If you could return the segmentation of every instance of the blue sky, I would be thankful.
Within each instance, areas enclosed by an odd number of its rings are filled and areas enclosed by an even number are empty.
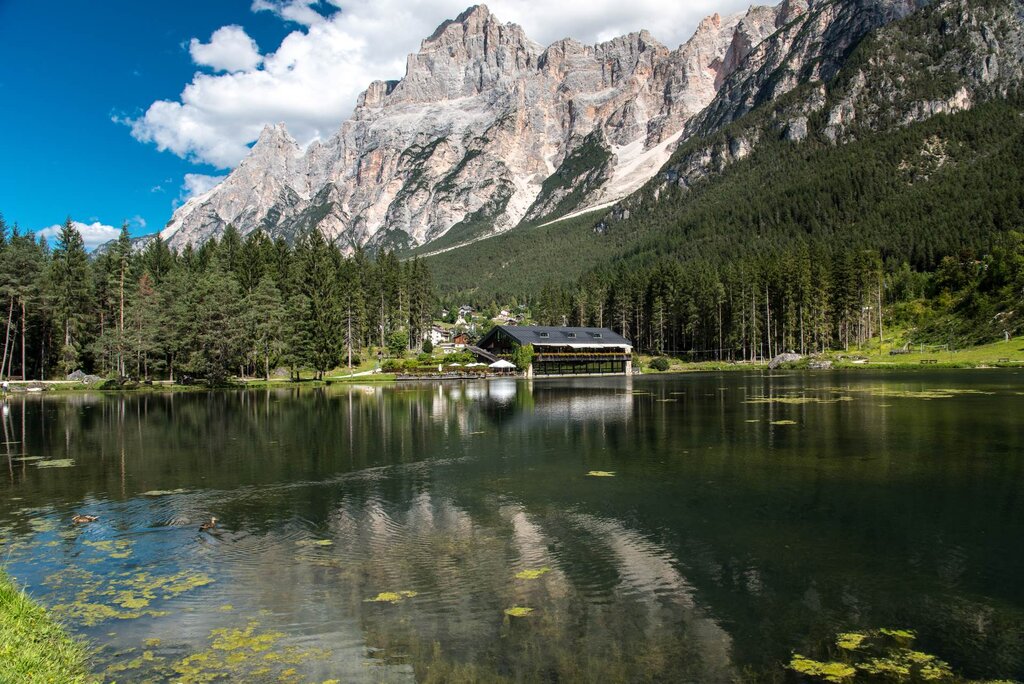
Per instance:
[[[359,92],[374,79],[401,78],[406,57],[440,23],[465,9],[470,0],[178,0],[167,2],[56,0],[44,4],[31,0],[0,0],[0,210],[8,222],[39,233],[70,216],[80,224],[90,246],[101,243],[126,220],[135,236],[159,231],[183,199],[210,187],[240,161],[265,124],[283,122],[301,144],[333,133],[349,114]],[[691,0],[686,3],[666,3],[662,0],[561,0],[489,0],[488,7],[500,20],[520,23],[532,38],[543,44],[568,36],[592,43],[645,27],[669,47],[680,45],[692,32],[701,18],[714,11],[734,12],[746,7],[745,0]]]
[[[115,117],[136,117],[156,99],[176,95],[196,70],[186,45],[192,36],[209,36],[214,29],[245,17],[247,30],[260,44],[277,45],[290,28],[269,13],[251,14],[247,0],[151,2],[104,0],[94,3],[74,0],[46,3],[46,11],[40,11],[41,3],[17,0],[0,0],[0,130],[4,131],[0,150],[0,209],[9,223],[16,221],[26,229],[37,230],[63,221],[68,214],[82,222],[118,226],[127,219],[136,235],[159,229],[168,219],[186,173],[216,173],[214,166],[192,163],[133,139],[129,127],[111,120]]]

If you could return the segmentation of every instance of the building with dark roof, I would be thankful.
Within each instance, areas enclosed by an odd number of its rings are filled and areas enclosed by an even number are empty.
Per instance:
[[[527,376],[628,374],[632,372],[632,342],[607,328],[541,326],[514,326],[500,325],[494,327],[476,346],[496,357],[509,357],[518,347],[532,345],[534,352],[533,362],[527,372]]]

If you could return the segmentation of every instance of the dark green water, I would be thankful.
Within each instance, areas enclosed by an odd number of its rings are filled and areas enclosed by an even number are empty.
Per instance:
[[[730,374],[677,377],[370,387],[126,396],[26,396],[7,401],[3,419],[0,549],[8,571],[98,647],[97,671],[120,681],[325,681],[716,681],[783,680],[791,653],[820,654],[837,632],[893,626],[917,631],[917,647],[945,659],[963,676],[1024,679],[1024,375],[1003,370],[908,373]],[[98,523],[75,527],[69,520],[77,512],[100,515]],[[213,534],[196,529],[210,515],[221,521]],[[527,617],[507,617],[506,608],[533,608]],[[385,591],[398,593],[398,602],[370,601]],[[57,459],[73,459],[69,467],[44,467]],[[515,574],[548,568],[533,580]],[[588,471],[612,471],[615,477],[589,477]]]

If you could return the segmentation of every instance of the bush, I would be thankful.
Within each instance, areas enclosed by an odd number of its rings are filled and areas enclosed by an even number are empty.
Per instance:
[[[669,360],[665,357],[658,357],[651,361],[650,367],[658,371],[663,372],[669,370],[670,366]]]
[[[424,339],[422,346],[422,350],[424,354],[432,354],[434,346],[430,339]]]

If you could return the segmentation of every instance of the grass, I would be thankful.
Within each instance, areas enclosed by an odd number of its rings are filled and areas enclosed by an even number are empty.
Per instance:
[[[907,354],[890,355],[890,349],[902,347],[888,343],[880,344],[877,337],[862,348],[853,347],[848,351],[829,351],[822,357],[831,361],[834,368],[861,368],[916,369],[1003,367],[1024,367],[1024,336],[963,349],[923,351],[915,347]],[[748,362],[733,364],[726,362],[687,362],[671,358],[669,372],[721,371],[726,370],[747,370],[766,367],[764,363],[752,364]],[[659,374],[649,366],[655,356],[640,356],[643,373]],[[921,360],[936,360],[935,365],[923,365]],[[797,367],[804,365],[798,362]]]
[[[87,654],[85,647],[70,638],[62,627],[51,618],[43,607],[36,603],[0,569],[0,682],[72,684],[82,684],[99,681],[88,673]]]

